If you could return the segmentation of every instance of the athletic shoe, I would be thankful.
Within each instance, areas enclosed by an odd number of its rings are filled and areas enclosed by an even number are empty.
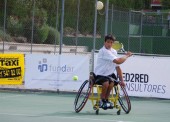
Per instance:
[[[107,105],[106,101],[102,100],[100,100],[99,103],[99,108],[101,108],[105,110],[107,110]]]
[[[114,106],[113,103],[107,100],[106,99],[107,108],[112,109],[113,109]]]

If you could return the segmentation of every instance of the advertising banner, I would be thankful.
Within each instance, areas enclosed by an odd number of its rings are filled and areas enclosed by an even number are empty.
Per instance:
[[[82,83],[89,77],[89,58],[88,56],[76,55],[57,55],[33,54],[29,54],[27,55],[26,56],[26,67],[25,82],[25,86],[26,88],[35,89],[54,90],[59,90],[72,91],[76,90],[77,91]],[[76,76],[78,77],[78,80],[74,80],[73,77]]]
[[[152,97],[165,98],[170,98],[170,74],[169,76],[170,68],[170,57],[162,57],[144,56],[134,56],[130,58],[125,63],[121,65],[123,72],[124,81],[126,82],[126,87],[129,94],[129,95],[134,96]]]
[[[165,98],[170,98],[170,74],[169,76],[170,68],[170,57],[165,57],[145,56],[137,56],[135,55],[129,58],[122,64],[120,66],[123,72],[123,78],[126,84],[126,88],[129,95],[130,96],[148,97]],[[97,55],[96,53],[95,60],[95,64],[96,62]]]
[[[3,85],[19,85],[23,84],[24,70],[24,54],[0,54],[0,84]]]

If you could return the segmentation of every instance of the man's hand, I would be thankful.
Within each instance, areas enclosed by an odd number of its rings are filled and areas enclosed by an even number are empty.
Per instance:
[[[129,51],[125,54],[129,57],[132,56],[132,52]]]
[[[119,85],[120,83],[120,87],[121,86],[125,87],[126,85],[124,81],[120,81]]]

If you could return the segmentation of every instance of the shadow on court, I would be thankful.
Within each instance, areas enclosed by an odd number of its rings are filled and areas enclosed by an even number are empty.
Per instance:
[[[0,118],[1,122],[57,122],[88,122],[125,122],[169,122],[170,118],[170,100],[160,99],[137,98],[131,98],[132,109],[129,114],[125,114],[122,109],[121,114],[122,115],[117,115],[117,109],[105,110],[100,109],[99,114],[100,115],[96,115],[95,112],[92,107],[91,101],[89,100],[83,109],[80,113],[76,113],[75,114],[73,105],[74,101],[75,95],[71,94],[46,93],[33,93],[13,92],[1,91],[0,94]]]

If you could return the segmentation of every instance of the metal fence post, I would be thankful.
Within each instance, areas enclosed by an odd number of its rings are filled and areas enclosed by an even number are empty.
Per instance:
[[[79,15],[80,11],[79,13],[80,4],[80,0],[78,0],[77,11],[78,11],[77,16],[76,30],[76,47],[75,54],[77,54],[77,46],[78,38],[79,24]]]
[[[34,24],[35,10],[35,0],[33,0],[33,11],[32,15],[33,13],[32,18],[32,25],[31,38],[31,55],[32,53],[32,46],[34,38],[33,35],[34,37]]]
[[[140,37],[139,35],[140,41],[140,48],[139,52],[142,53],[142,35],[143,23],[143,12],[139,12],[141,13],[141,16],[140,27],[141,25],[140,30]]]
[[[129,10],[129,14],[127,15],[129,15],[128,24],[128,50],[130,50],[130,29],[131,17],[131,10]]]
[[[94,59],[95,49],[96,37],[96,33],[97,19],[97,1],[99,0],[95,0],[95,11],[94,24],[94,29],[93,33],[94,31],[93,38],[93,45],[92,58],[92,71],[94,71]]]
[[[3,44],[3,54],[5,51],[5,46],[4,48],[5,44],[5,41],[4,43],[5,39],[6,29],[6,12],[7,0],[5,0],[4,11],[4,23],[3,27],[4,26],[3,28],[4,30],[3,29],[4,33],[3,37],[4,35]]]
[[[106,1],[106,2],[105,15],[106,13],[105,18],[105,35],[107,35],[108,29],[108,12],[109,4],[109,0]]]
[[[111,34],[113,33],[113,29],[112,31],[113,25],[113,4],[112,4],[111,17]]]
[[[56,8],[57,6],[56,11],[56,29],[58,32],[58,12],[59,4],[59,0],[56,0]],[[57,36],[55,36],[55,40],[54,51],[54,55],[56,52],[56,48],[57,40]]]
[[[64,17],[64,11],[65,7],[64,9],[65,1],[66,0],[62,0],[62,10],[61,19],[61,23],[60,36],[60,45],[59,54],[63,53],[62,52],[63,38],[63,31]]]

